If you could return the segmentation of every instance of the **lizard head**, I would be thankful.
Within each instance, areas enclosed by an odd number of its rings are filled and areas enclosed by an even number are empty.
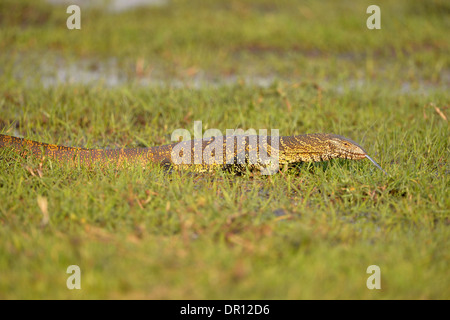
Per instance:
[[[330,150],[331,148],[331,152],[335,157],[347,159],[358,160],[366,158],[372,162],[375,166],[381,170],[386,174],[388,174],[381,167],[379,164],[375,162],[359,144],[352,140],[339,135],[330,134],[328,140]]]
[[[336,157],[341,158],[356,160],[363,159],[368,153],[358,144],[352,140],[339,135],[330,134],[327,139],[331,153],[335,155]]]

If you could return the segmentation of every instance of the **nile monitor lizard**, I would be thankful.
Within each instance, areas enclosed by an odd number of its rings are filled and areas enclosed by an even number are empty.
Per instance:
[[[120,164],[127,163],[139,163],[143,165],[151,163],[157,163],[179,167],[191,167],[198,172],[210,170],[217,167],[224,168],[231,166],[249,167],[250,169],[261,168],[268,165],[261,158],[263,152],[273,160],[282,166],[288,164],[300,162],[325,161],[335,158],[341,158],[355,160],[367,158],[380,169],[384,171],[367,153],[362,147],[355,142],[340,135],[316,133],[303,135],[278,137],[262,136],[227,136],[186,141],[181,144],[176,143],[146,148],[91,149],[53,145],[5,135],[0,135],[0,148],[9,147],[23,156],[32,155],[39,158],[45,156],[60,163],[91,165],[95,163],[103,164],[110,163]]]

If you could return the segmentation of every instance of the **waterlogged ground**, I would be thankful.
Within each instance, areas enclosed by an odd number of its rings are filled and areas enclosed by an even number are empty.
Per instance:
[[[368,30],[366,8],[373,3],[352,1],[299,3],[295,1],[202,1],[94,2],[69,2],[81,6],[81,30],[67,30],[66,1],[2,1],[0,5],[0,132],[44,142],[93,148],[140,147],[170,143],[173,130],[186,129],[194,135],[194,121],[201,120],[203,133],[209,129],[278,129],[281,135],[326,132],[341,134],[362,144],[369,153],[390,175],[386,176],[368,161],[337,160],[286,168],[276,175],[177,172],[158,167],[118,170],[109,167],[73,168],[48,161],[24,160],[0,150],[0,298],[75,298],[302,299],[306,298],[425,299],[450,299],[450,280],[448,275],[450,222],[449,175],[449,82],[448,3],[437,1],[380,1],[382,30]],[[67,289],[68,267],[75,264],[81,271],[81,289]],[[382,288],[369,290],[367,268],[373,265],[380,267],[369,283],[379,282]]]

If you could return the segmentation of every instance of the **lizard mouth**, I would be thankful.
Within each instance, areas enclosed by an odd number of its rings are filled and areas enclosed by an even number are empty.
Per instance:
[[[353,158],[353,159],[357,159],[358,160],[366,158],[367,154],[365,153],[351,153],[351,154]]]
[[[345,158],[355,160],[360,160],[366,158],[367,154],[365,153],[358,152],[354,152],[347,150],[340,150],[340,155]]]

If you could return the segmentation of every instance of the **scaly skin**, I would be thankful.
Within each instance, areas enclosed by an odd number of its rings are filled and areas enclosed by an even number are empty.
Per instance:
[[[252,169],[264,167],[267,163],[261,157],[262,152],[268,156],[275,155],[278,151],[278,161],[279,165],[301,162],[326,161],[335,158],[341,158],[355,160],[367,158],[380,168],[367,154],[365,150],[355,142],[339,135],[318,133],[293,136],[276,137],[272,142],[271,137],[253,136],[232,136],[186,141],[181,145],[177,143],[147,148],[119,149],[90,149],[53,145],[5,135],[0,135],[0,148],[9,147],[23,156],[31,155],[38,158],[45,156],[59,163],[90,165],[95,163],[122,165],[128,163],[137,163],[144,166],[150,163],[158,163],[179,168],[191,167],[198,172],[207,171],[217,168],[225,168],[248,167]],[[172,151],[181,159],[184,155],[183,162],[173,161]],[[256,153],[252,153],[255,149],[251,147],[256,145]],[[278,141],[278,148],[272,147],[277,145]]]

